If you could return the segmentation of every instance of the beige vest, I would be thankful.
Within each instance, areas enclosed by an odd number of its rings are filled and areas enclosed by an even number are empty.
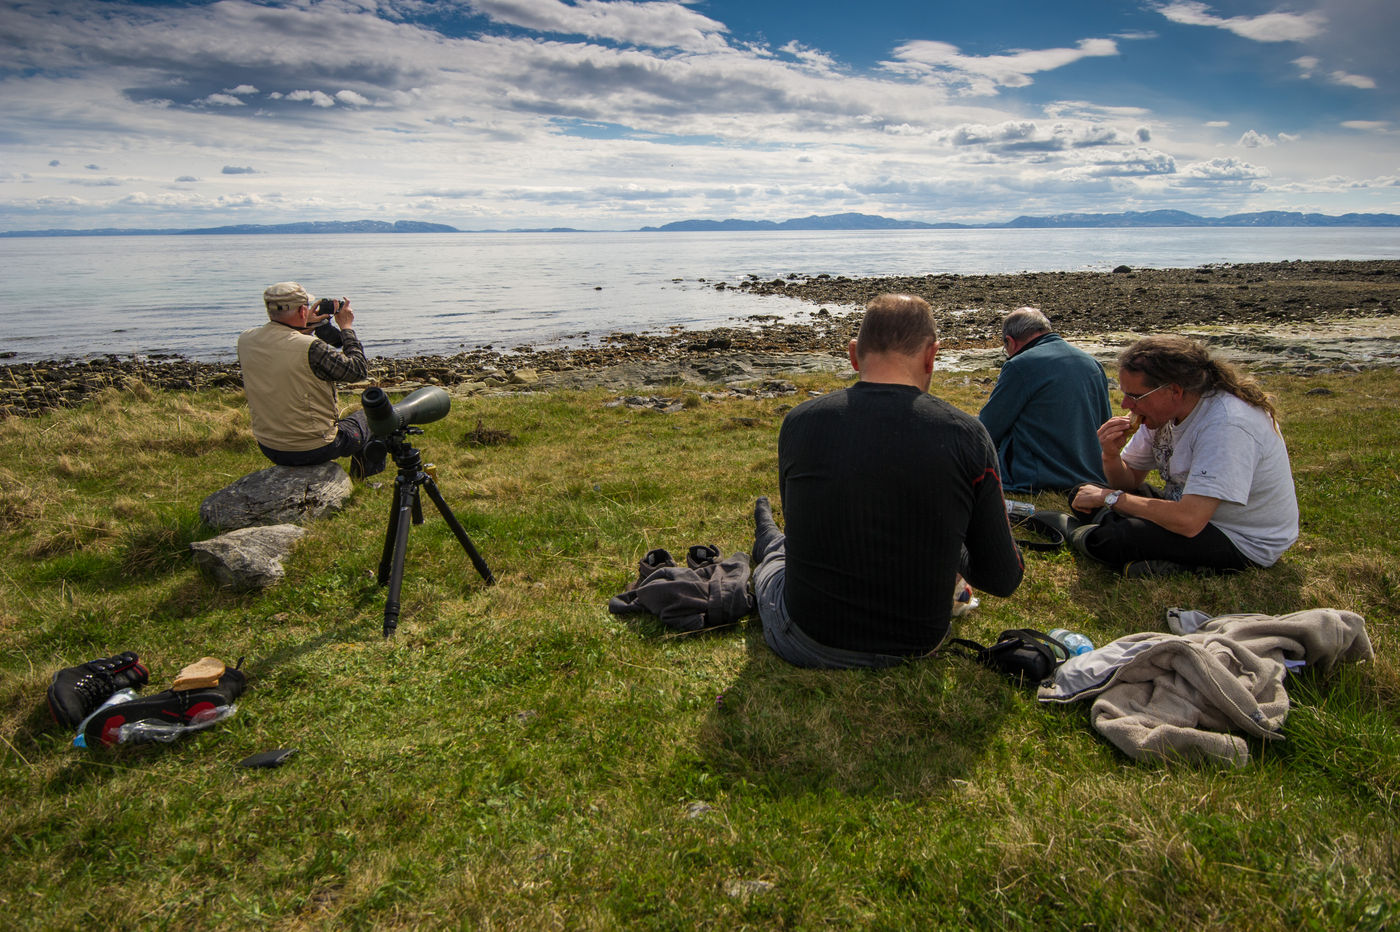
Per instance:
[[[264,446],[278,451],[299,452],[320,448],[336,438],[338,409],[335,384],[320,379],[312,372],[309,362],[309,348],[316,338],[276,322],[270,321],[261,327],[245,331],[238,338],[237,351],[250,410],[254,438]]]

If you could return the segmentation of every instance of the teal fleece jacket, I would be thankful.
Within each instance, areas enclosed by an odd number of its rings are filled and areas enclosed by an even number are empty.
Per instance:
[[[1048,490],[1066,490],[1085,482],[1104,483],[1101,449],[1095,431],[1112,416],[1105,370],[1091,355],[1065,342],[1058,334],[1048,333],[1029,344],[1003,365],[998,381],[978,417],[988,431],[998,451],[1004,490],[1011,492],[1033,493]]]

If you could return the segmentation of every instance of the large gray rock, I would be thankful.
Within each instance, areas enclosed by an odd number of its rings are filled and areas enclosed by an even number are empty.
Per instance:
[[[315,466],[293,467],[273,466],[243,477],[232,484],[208,496],[200,505],[200,517],[208,525],[220,531],[280,524],[304,524],[327,512],[339,509],[352,490],[351,480],[339,464],[333,461]]]
[[[193,542],[190,546],[196,565],[219,585],[242,591],[267,588],[284,578],[283,560],[306,530],[294,524],[281,524],[271,526],[253,527],[235,530],[209,540]]]

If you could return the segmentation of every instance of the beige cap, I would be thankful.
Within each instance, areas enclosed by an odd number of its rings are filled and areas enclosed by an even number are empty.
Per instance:
[[[269,313],[283,313],[297,310],[301,305],[312,306],[316,304],[316,298],[312,295],[302,286],[295,282],[279,282],[268,287],[264,292],[264,302]]]

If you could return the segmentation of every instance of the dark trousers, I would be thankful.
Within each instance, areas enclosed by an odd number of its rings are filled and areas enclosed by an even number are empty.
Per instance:
[[[1258,566],[1239,552],[1226,534],[1215,525],[1208,523],[1202,531],[1190,537],[1170,531],[1148,520],[1107,511],[1091,518],[1082,512],[1074,512],[1080,518],[1097,521],[1097,528],[1083,539],[1083,544],[1090,556],[1120,570],[1125,564],[1142,560],[1166,560],[1194,568],[1228,572],[1238,571]],[[1146,486],[1132,493],[1161,498],[1157,490]],[[1074,491],[1069,496],[1072,504]]]
[[[337,435],[333,441],[319,448],[307,451],[278,451],[259,444],[260,451],[274,464],[291,467],[317,465],[343,457],[359,455],[371,439],[365,413],[361,410],[337,421]],[[381,444],[377,447],[377,463],[365,463],[364,475],[372,475],[384,469],[386,454]]]

